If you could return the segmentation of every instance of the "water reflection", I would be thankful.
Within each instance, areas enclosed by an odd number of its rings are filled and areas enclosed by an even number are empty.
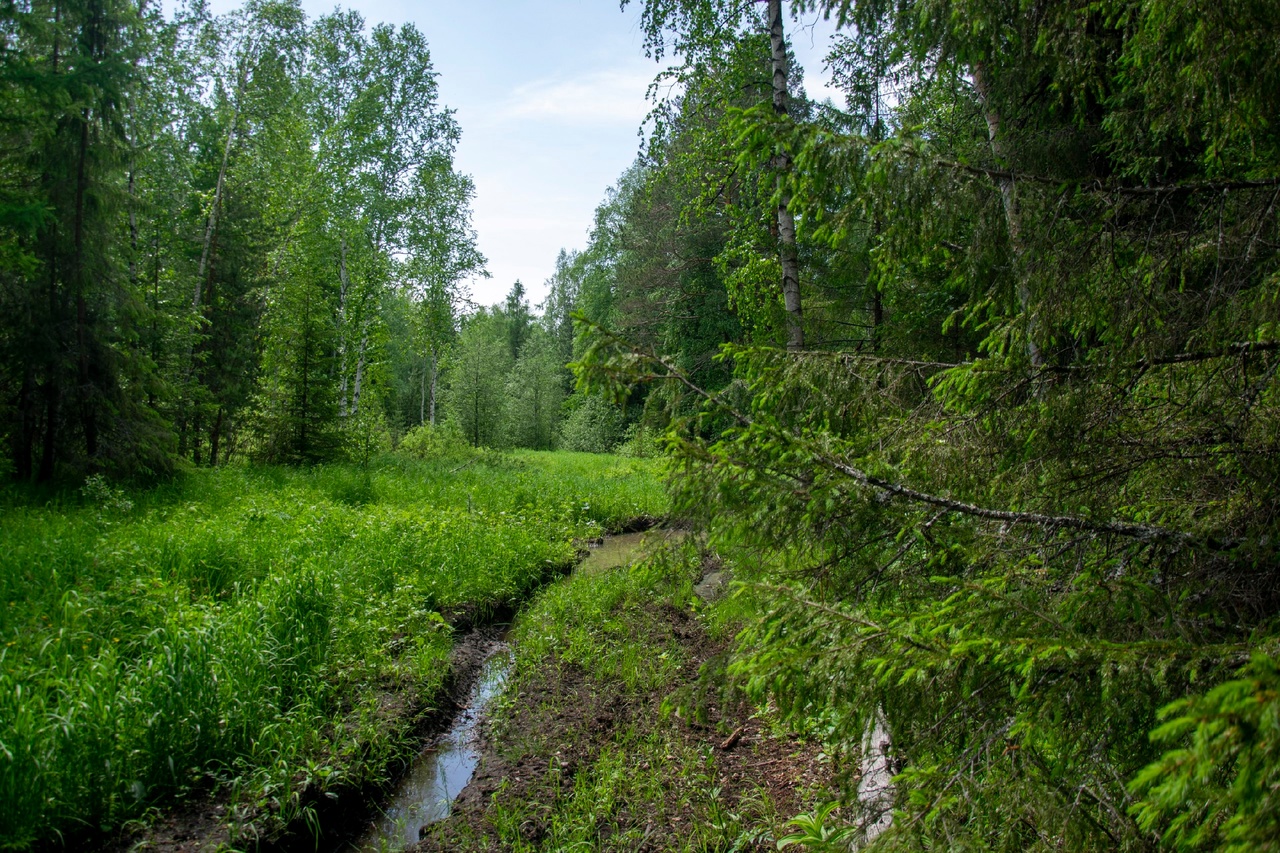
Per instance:
[[[350,849],[356,851],[399,850],[418,842],[421,828],[450,816],[453,802],[471,779],[480,757],[477,727],[487,705],[503,691],[511,665],[510,648],[504,643],[497,647],[484,664],[467,706],[448,733],[432,747],[422,752],[401,782],[378,822]]]

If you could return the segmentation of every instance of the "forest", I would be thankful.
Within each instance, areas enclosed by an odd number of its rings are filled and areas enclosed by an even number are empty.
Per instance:
[[[673,849],[1275,850],[1280,839],[1280,8],[1271,0],[629,0],[655,73],[641,151],[600,203],[584,248],[561,249],[540,305],[518,281],[500,305],[475,305],[465,284],[486,271],[470,216],[475,187],[453,164],[462,129],[439,97],[427,31],[366,22],[353,11],[308,18],[296,0],[253,0],[223,16],[196,2],[165,10],[141,0],[13,0],[0,6],[0,399],[3,632],[0,739],[0,849],[100,838],[204,791],[231,791],[246,847],[315,819],[317,801],[384,784],[414,744],[412,716],[443,696],[449,630],[527,606],[515,627],[517,696],[575,674],[646,722],[581,759],[574,791],[500,788],[423,849]],[[728,797],[715,765],[750,725],[791,732],[823,775],[795,801]],[[597,534],[660,518],[690,534],[676,550],[615,576],[555,578]],[[803,14],[834,22],[826,69],[844,103],[810,98],[789,45]],[[710,769],[656,792],[632,788],[701,725],[728,746],[687,755]],[[680,792],[684,831],[646,829],[638,802],[669,803]],[[413,696],[388,735],[377,695]],[[701,600],[693,587],[725,572],[733,581],[727,598]],[[147,716],[163,681],[195,685]],[[892,783],[867,794],[875,760]],[[563,760],[532,751],[561,780]],[[697,676],[656,663],[670,652]],[[499,735],[521,711],[498,709]]]

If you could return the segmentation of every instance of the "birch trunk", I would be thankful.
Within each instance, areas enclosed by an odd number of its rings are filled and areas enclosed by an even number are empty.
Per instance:
[[[799,267],[794,218],[789,209],[790,196],[784,190],[785,175],[791,170],[791,158],[780,146],[773,163],[778,175],[779,201],[776,214],[780,244],[780,259],[783,273],[782,286],[788,329],[787,347],[791,352],[803,349],[804,341],[799,281]],[[786,115],[787,103],[788,67],[781,0],[768,0],[768,16],[772,58],[772,102],[775,113],[780,116]]]
[[[358,352],[351,404],[349,413],[352,417],[358,414],[362,385],[363,374],[366,364],[366,355],[369,332],[369,325],[367,318],[362,324],[362,336]]]
[[[1021,215],[1015,179],[1010,170],[1006,175],[997,179],[1005,215],[1014,272],[1016,292],[1020,308],[1026,320],[1027,353],[1033,367],[1040,368],[1044,359],[1035,340],[1038,331],[1029,279],[1026,244],[1023,239]],[[1010,167],[1005,148],[1002,127],[1002,119],[991,97],[990,86],[984,63],[979,62],[972,65],[971,74],[988,129],[989,143],[997,163],[1007,171]]]
[[[429,421],[434,428],[437,422],[437,391],[439,371],[439,365],[438,356],[433,348],[430,358],[430,392]]]
[[[130,240],[130,249],[128,265],[130,282],[135,288],[138,284],[139,279],[138,264],[138,230],[136,210],[135,171],[134,166],[131,162],[129,173],[127,190],[128,196],[128,221]]]
[[[424,362],[422,374],[420,394],[420,425],[429,423],[434,427],[436,423],[436,403],[438,368],[438,359],[434,347],[429,352]]]
[[[200,262],[198,268],[192,303],[193,310],[199,312],[201,304],[203,285],[210,257],[213,238],[215,231],[224,190],[230,155],[235,143],[240,116],[244,90],[246,86],[249,66],[247,56],[238,79],[234,99],[233,115],[224,146],[223,156],[215,186],[215,192],[207,219]]]

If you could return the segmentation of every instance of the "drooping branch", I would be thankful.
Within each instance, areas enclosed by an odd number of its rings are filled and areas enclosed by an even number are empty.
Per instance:
[[[577,366],[588,378],[593,370],[602,372],[615,382],[622,378],[637,382],[661,380],[678,383],[745,427],[761,430],[768,438],[786,442],[806,451],[809,457],[828,470],[845,476],[862,486],[878,490],[891,496],[976,518],[1013,524],[1027,524],[1050,530],[1070,530],[1089,534],[1119,536],[1142,542],[1162,543],[1220,551],[1233,549],[1244,543],[1239,540],[1197,535],[1164,527],[1114,520],[1098,521],[1074,516],[990,508],[922,491],[869,473],[832,454],[819,451],[801,435],[792,431],[766,426],[740,410],[721,395],[703,388],[684,371],[653,351],[632,345],[595,323],[583,320],[585,327],[601,337]],[[616,346],[631,357],[615,367],[592,362],[604,344]]]

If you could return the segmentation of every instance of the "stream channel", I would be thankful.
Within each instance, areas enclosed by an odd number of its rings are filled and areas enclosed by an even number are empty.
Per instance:
[[[363,853],[401,850],[416,843],[422,828],[450,816],[453,802],[470,781],[480,759],[481,749],[479,728],[489,706],[504,690],[513,662],[512,652],[507,640],[508,630],[504,629],[491,643],[466,703],[447,731],[420,753],[361,837],[343,849],[349,853]],[[635,559],[641,548],[643,533],[629,533],[606,537],[590,545],[590,554],[574,571],[600,572],[626,565]]]

